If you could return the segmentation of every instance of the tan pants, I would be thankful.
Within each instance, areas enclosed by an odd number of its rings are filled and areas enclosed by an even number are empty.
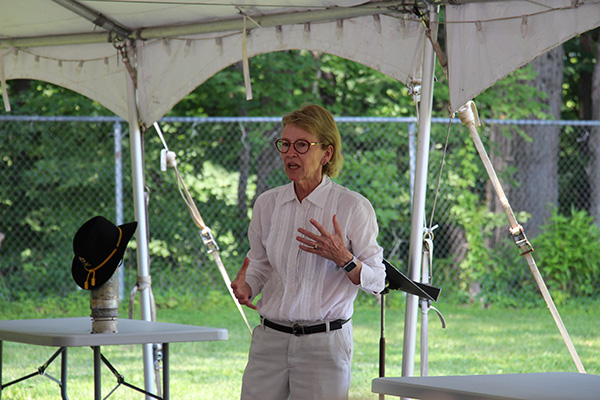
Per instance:
[[[351,362],[353,350],[352,333],[352,320],[338,330],[301,336],[281,332],[259,325],[254,329],[249,356],[249,360],[244,373],[241,400],[324,400],[347,400],[351,380]]]

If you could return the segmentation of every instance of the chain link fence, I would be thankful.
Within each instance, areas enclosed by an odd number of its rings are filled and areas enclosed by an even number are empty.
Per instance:
[[[103,215],[118,224],[134,220],[128,129],[127,122],[117,118],[60,118],[0,116],[0,298],[8,300],[34,296],[63,296],[78,289],[71,277],[73,235],[84,222],[95,215]],[[493,303],[503,296],[517,299],[540,297],[524,260],[519,261],[517,248],[492,239],[494,229],[508,230],[506,221],[499,212],[490,212],[488,181],[465,128],[455,120],[435,119],[432,126],[426,210],[427,227],[435,228],[432,271],[433,285],[443,288],[443,296],[469,302],[477,298]],[[255,197],[267,189],[287,182],[273,141],[281,135],[280,118],[165,118],[160,122],[169,150],[176,152],[178,167],[207,225],[212,229],[230,276],[234,277],[248,248],[246,233]],[[337,118],[343,140],[344,166],[338,182],[368,197],[376,210],[380,229],[379,243],[385,248],[385,256],[403,272],[407,270],[411,215],[411,198],[416,142],[416,120],[408,118]],[[226,292],[217,269],[187,211],[172,170],[161,171],[160,153],[164,146],[153,127],[144,133],[150,260],[153,291],[168,294]],[[503,156],[489,141],[494,129],[531,132],[558,129],[557,172],[558,212],[567,214],[590,208],[590,182],[596,178],[589,147],[590,138],[600,127],[596,122],[488,121],[481,133],[494,159]],[[131,241],[120,273],[122,293],[133,287],[137,278],[136,244]],[[591,269],[590,285],[598,289],[600,271]],[[597,289],[586,294],[597,298]],[[520,185],[507,179],[509,187]],[[487,255],[475,257],[481,250]]]

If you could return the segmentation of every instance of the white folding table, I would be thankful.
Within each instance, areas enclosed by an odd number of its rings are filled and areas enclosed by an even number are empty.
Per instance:
[[[454,376],[408,377],[391,377],[377,378],[372,381],[372,392],[387,395],[427,400],[587,400],[600,399],[600,376],[587,374],[563,372],[539,373]]]
[[[90,317],[70,318],[15,320],[0,321],[0,399],[3,388],[40,374],[57,357],[61,354],[61,377],[59,383],[63,400],[67,400],[67,348],[90,346],[93,350],[94,376],[94,400],[102,399],[101,388],[101,362],[105,363],[118,378],[120,383],[158,399],[159,397],[127,383],[122,378],[104,357],[101,353],[101,346],[114,345],[161,343],[163,347],[163,400],[169,400],[169,343],[227,340],[228,334],[227,329],[194,326],[188,325],[125,319],[118,319],[118,333],[91,333],[92,322]],[[2,380],[2,341],[15,342],[42,346],[59,347],[52,357],[35,373],[5,384]]]

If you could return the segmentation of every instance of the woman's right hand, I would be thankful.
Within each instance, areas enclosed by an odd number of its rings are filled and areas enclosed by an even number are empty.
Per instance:
[[[252,290],[250,286],[246,281],[246,272],[249,265],[249,259],[246,257],[242,266],[233,282],[232,281],[231,287],[239,303],[255,310],[257,310],[256,306],[252,304],[251,300],[252,294]]]

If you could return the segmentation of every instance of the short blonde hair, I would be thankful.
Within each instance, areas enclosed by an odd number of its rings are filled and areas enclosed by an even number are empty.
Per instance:
[[[330,144],[333,148],[333,154],[329,162],[323,166],[323,173],[333,178],[339,175],[342,168],[343,162],[341,137],[334,119],[332,115],[323,107],[313,104],[307,104],[283,117],[282,122],[284,127],[291,124],[316,136],[322,147],[327,148]]]

